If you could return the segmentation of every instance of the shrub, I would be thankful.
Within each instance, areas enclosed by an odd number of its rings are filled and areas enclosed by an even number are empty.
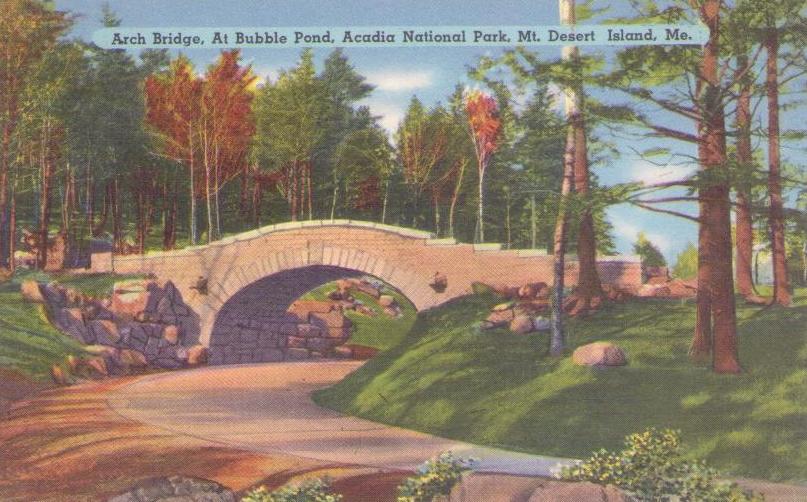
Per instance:
[[[707,466],[705,462],[685,459],[680,452],[680,433],[668,429],[660,431],[650,428],[643,432],[630,435],[625,439],[625,449],[618,453],[601,450],[594,453],[590,458],[579,465],[563,469],[562,476],[565,480],[588,481],[604,485],[613,484],[643,501],[665,501],[669,500],[714,502],[723,501],[757,501],[762,499],[756,495],[740,490],[735,484],[716,481],[717,472]]]
[[[472,460],[455,458],[451,452],[444,452],[435,458],[428,461],[419,468],[416,475],[407,479],[398,488],[398,502],[429,502],[447,499],[453,488],[461,479],[463,473],[471,469]]]
[[[672,271],[672,275],[677,278],[684,279],[689,279],[693,278],[697,275],[698,263],[698,250],[691,242],[677,257]]]
[[[299,485],[286,487],[270,492],[263,486],[249,492],[246,496],[242,498],[242,502],[338,502],[342,500],[342,495],[331,493],[329,480],[313,479]]]

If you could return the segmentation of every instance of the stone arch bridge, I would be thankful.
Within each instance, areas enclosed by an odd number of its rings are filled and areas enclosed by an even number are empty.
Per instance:
[[[93,254],[91,271],[127,274],[152,274],[159,281],[170,281],[176,286],[185,302],[199,317],[199,343],[211,347],[211,362],[256,362],[279,359],[275,334],[288,328],[285,314],[290,305],[304,293],[335,279],[367,275],[383,280],[400,291],[421,311],[470,293],[475,281],[497,286],[515,286],[533,282],[552,283],[552,257],[538,250],[503,250],[501,244],[461,244],[452,239],[440,239],[427,232],[376,223],[347,220],[317,220],[271,225],[204,245],[174,251],[122,256],[105,253]],[[607,257],[597,263],[604,283],[638,288],[642,278],[640,262],[634,257]],[[566,281],[573,285],[577,277],[577,264],[573,259],[566,262]],[[436,272],[447,278],[445,288],[431,287]],[[200,277],[207,281],[206,295],[194,288]],[[224,358],[227,346],[233,356]]]

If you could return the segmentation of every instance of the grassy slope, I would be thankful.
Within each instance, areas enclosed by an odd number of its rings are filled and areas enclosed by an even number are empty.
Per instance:
[[[386,350],[396,346],[406,337],[415,322],[417,315],[416,309],[408,299],[396,290],[386,285],[382,293],[392,295],[401,307],[403,314],[395,319],[384,315],[376,300],[368,295],[358,292],[352,292],[355,299],[360,301],[366,306],[376,312],[376,317],[369,317],[353,311],[346,311],[345,315],[354,323],[353,333],[348,343]],[[333,283],[328,283],[310,292],[300,298],[314,300],[327,300],[327,294],[337,288]]]
[[[48,381],[51,366],[55,364],[64,364],[67,355],[82,353],[81,344],[57,331],[47,320],[43,306],[29,303],[23,300],[19,292],[19,285],[13,282],[0,285],[0,368],[13,371],[39,381]]]
[[[38,381],[48,381],[51,366],[55,364],[64,365],[67,355],[83,353],[81,344],[71,338],[60,333],[48,321],[43,306],[24,301],[19,292],[19,285],[22,280],[29,279],[44,282],[55,280],[64,286],[74,288],[86,294],[99,297],[111,295],[113,282],[136,276],[117,276],[108,274],[66,275],[52,275],[36,272],[27,272],[17,276],[14,280],[0,285],[0,368],[15,372]]]
[[[613,340],[627,351],[631,365],[620,369],[598,370],[573,366],[569,357],[558,360],[547,357],[548,339],[545,333],[523,337],[500,330],[482,332],[472,327],[497,300],[490,297],[474,296],[422,314],[405,342],[373,360],[340,383],[315,395],[319,403],[351,414],[453,438],[536,453],[581,458],[598,448],[619,448],[624,435],[651,426],[682,429],[686,449],[729,474],[778,480],[807,480],[807,290],[800,290],[791,309],[740,307],[740,355],[747,372],[740,376],[721,376],[691,365],[686,355],[695,320],[692,303],[649,301],[611,306],[587,320],[572,320],[567,324],[571,348],[597,340]]]

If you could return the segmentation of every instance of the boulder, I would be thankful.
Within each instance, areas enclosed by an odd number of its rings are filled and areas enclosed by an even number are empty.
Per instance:
[[[595,366],[599,367],[616,366],[622,366],[628,363],[625,353],[621,348],[614,344],[609,342],[595,342],[577,348],[574,352],[572,358],[574,364],[582,366]]]
[[[110,498],[107,502],[165,502],[170,501],[177,502],[182,501],[229,502],[235,502],[237,499],[233,491],[218,483],[205,479],[180,476],[173,476],[149,479],[142,481],[124,493]]]
[[[144,354],[136,350],[130,349],[122,349],[119,354],[118,359],[120,365],[126,369],[142,369],[147,367],[148,363]]]
[[[360,304],[356,304],[355,307],[355,311],[358,313],[367,317],[376,317],[376,312],[372,309],[364,305]]]
[[[521,286],[518,290],[517,295],[520,299],[524,299],[528,300],[535,299],[541,291],[548,288],[547,284],[543,282],[539,282],[537,283],[532,283]]]
[[[632,500],[618,488],[610,485],[606,486],[596,484],[589,482],[574,482],[564,483],[556,482],[554,483],[549,483],[535,490],[529,499],[529,502],[565,502],[569,501],[580,502],[628,502]]]
[[[96,320],[90,321],[89,326],[97,344],[113,346],[118,344],[121,339],[121,335],[115,323],[107,320]]]
[[[352,327],[352,322],[340,311],[329,311],[331,312],[319,313],[311,313],[310,318],[310,322],[319,326],[327,328],[335,328]]]
[[[59,330],[82,343],[94,343],[95,340],[93,335],[88,328],[85,322],[82,310],[78,308],[60,308],[54,314],[54,323]]]
[[[392,307],[396,305],[397,305],[396,299],[393,296],[389,295],[380,295],[378,299],[378,302],[379,306],[384,307]]]
[[[536,331],[547,331],[551,329],[551,321],[544,317],[539,316],[533,319],[533,326]]]
[[[84,360],[81,366],[87,369],[91,376],[98,377],[105,377],[109,376],[109,368],[106,361],[103,357],[95,357]]]
[[[62,307],[66,304],[64,289],[55,282],[52,282],[41,288],[41,290],[48,304],[55,308]]]
[[[69,383],[67,376],[64,371],[61,367],[57,365],[53,365],[51,368],[51,377],[54,383],[61,386],[68,385]]]
[[[527,315],[518,315],[511,321],[509,325],[510,331],[519,334],[527,334],[534,331],[534,325],[533,318]]]
[[[209,355],[207,348],[201,345],[195,345],[188,348],[188,352],[187,363],[191,366],[196,366],[207,363]]]
[[[84,347],[84,350],[88,353],[96,356],[100,356],[108,358],[119,359],[120,349],[119,349],[105,345],[89,345]]]
[[[29,302],[38,303],[45,303],[45,299],[40,286],[36,281],[26,280],[21,283],[20,290],[23,299]]]
[[[64,293],[67,303],[71,305],[78,306],[84,305],[86,298],[82,293],[77,290],[71,288],[67,288]]]
[[[344,298],[346,293],[353,291],[361,292],[377,299],[381,296],[380,290],[368,282],[364,280],[352,278],[338,280],[336,283],[338,289]]]
[[[497,311],[492,312],[485,320],[483,327],[487,329],[506,326],[514,319],[515,315],[512,309]]]

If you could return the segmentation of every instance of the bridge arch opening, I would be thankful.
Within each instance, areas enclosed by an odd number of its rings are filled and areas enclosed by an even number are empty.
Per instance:
[[[335,348],[345,343],[351,336],[352,323],[341,311],[337,303],[332,301],[333,309],[320,307],[328,302],[313,302],[297,301],[306,294],[322,286],[341,279],[371,279],[384,287],[396,287],[358,270],[328,265],[310,265],[277,272],[262,278],[244,287],[227,300],[216,315],[210,337],[210,364],[227,364],[273,362],[300,360],[332,355]],[[397,288],[397,294],[404,296]]]

